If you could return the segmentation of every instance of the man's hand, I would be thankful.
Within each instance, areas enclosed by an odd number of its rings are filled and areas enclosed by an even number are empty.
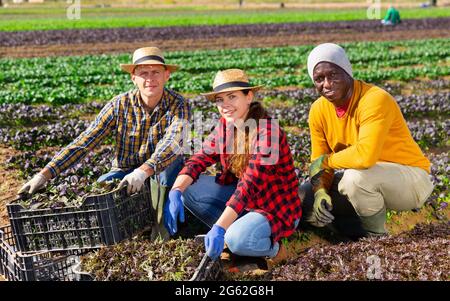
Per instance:
[[[47,179],[42,173],[37,173],[32,179],[22,186],[22,187],[18,192],[18,194],[29,193],[27,194],[32,194],[40,189],[44,187],[48,180]]]
[[[333,207],[331,197],[327,194],[326,190],[322,188],[317,191],[314,195],[314,199],[313,210],[311,215],[307,221],[317,227],[322,227],[334,221],[334,217],[331,213]]]
[[[226,230],[220,226],[216,224],[214,224],[210,231],[209,231],[205,237],[205,247],[206,253],[212,260],[216,260],[222,252],[224,248],[224,237]]]
[[[142,188],[146,179],[148,178],[148,174],[144,171],[138,168],[131,173],[125,176],[119,184],[118,188],[120,188],[128,184],[127,189],[128,196],[129,195],[133,193],[138,192],[142,189]]]
[[[182,223],[185,221],[184,212],[183,198],[181,190],[171,190],[169,193],[168,199],[165,205],[163,214],[164,218],[164,223],[166,228],[170,234],[170,235],[174,235],[177,231],[177,220],[179,219]]]

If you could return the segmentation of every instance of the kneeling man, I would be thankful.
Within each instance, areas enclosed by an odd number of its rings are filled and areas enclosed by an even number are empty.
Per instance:
[[[312,105],[309,115],[309,122],[312,149],[311,156],[310,177],[311,181],[300,188],[304,209],[304,215],[311,224],[320,227],[327,225],[338,226],[345,217],[355,217],[363,235],[385,235],[386,209],[402,211],[421,207],[432,192],[433,186],[429,178],[430,163],[412,137],[405,120],[395,99],[383,89],[353,78],[352,68],[344,49],[335,44],[325,43],[314,48],[308,58],[308,72],[321,96]]]

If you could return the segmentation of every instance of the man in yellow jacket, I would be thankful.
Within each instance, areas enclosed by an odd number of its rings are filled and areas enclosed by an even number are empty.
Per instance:
[[[386,209],[402,211],[421,207],[432,192],[433,186],[429,178],[430,163],[412,137],[398,105],[393,97],[383,89],[353,78],[352,68],[344,49],[335,44],[327,43],[316,46],[308,56],[308,72],[321,96],[312,104],[309,115],[309,124],[312,144],[310,175],[311,182],[302,186],[300,190],[304,206],[304,215],[311,224],[321,227],[331,224],[339,225],[339,220],[354,215],[364,235],[385,235]]]

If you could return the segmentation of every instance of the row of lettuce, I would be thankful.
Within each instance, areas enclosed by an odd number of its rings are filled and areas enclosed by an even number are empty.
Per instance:
[[[133,87],[129,75],[121,71],[119,64],[131,62],[131,54],[83,56],[75,57],[53,57],[22,59],[0,59],[0,103],[24,103],[28,104],[43,103],[55,104],[78,103],[95,100],[105,101],[117,94],[128,90]],[[180,65],[180,70],[172,74],[168,86],[180,92],[193,95],[209,90],[216,71],[230,68],[241,68],[248,72],[254,84],[263,84],[267,89],[288,86],[313,87],[306,68],[307,57],[313,46],[297,46],[293,47],[259,48],[174,52],[166,53],[166,61]],[[437,79],[450,75],[450,39],[430,39],[432,40],[385,42],[363,42],[343,44],[353,65],[355,78],[374,83],[382,82],[388,80],[407,81],[419,78]]]

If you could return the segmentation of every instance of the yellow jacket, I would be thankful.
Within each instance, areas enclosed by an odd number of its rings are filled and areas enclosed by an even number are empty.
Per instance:
[[[330,154],[328,162],[329,166],[334,169],[364,169],[369,168],[379,161],[396,163],[404,165],[419,167],[430,173],[430,163],[412,137],[405,120],[396,101],[389,93],[378,87],[355,79],[353,95],[346,113],[340,119],[337,115],[334,105],[322,96],[312,104],[309,116],[309,124],[311,136],[312,150],[311,159],[313,160],[323,154]]]

